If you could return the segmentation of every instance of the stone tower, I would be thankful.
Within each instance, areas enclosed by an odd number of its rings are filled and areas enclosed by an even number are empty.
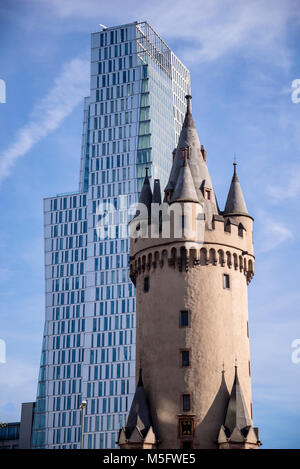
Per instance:
[[[155,179],[153,193],[146,173],[137,212],[130,224],[131,237],[130,276],[136,287],[137,319],[136,360],[138,383],[126,426],[119,432],[119,444],[120,448],[257,448],[260,444],[257,428],[253,428],[247,287],[254,274],[253,232],[253,219],[248,212],[234,164],[234,172],[224,211],[219,210],[206,162],[206,150],[200,143],[190,108],[191,97],[187,95],[187,110],[177,149],[173,153],[173,163],[163,202],[161,200],[159,181]]]

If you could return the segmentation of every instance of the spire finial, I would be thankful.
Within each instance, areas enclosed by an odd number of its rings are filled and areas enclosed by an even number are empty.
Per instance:
[[[146,171],[145,178],[149,177],[148,176],[148,173],[149,167],[146,167],[145,170]]]
[[[235,152],[234,155],[234,160],[233,164],[234,168],[234,177],[238,176],[237,175],[236,166],[237,168],[237,160]]]
[[[233,179],[234,181],[238,181],[237,170],[237,164],[236,160],[233,164],[234,168]]]
[[[192,96],[188,94],[185,96],[185,97],[187,101],[187,113],[191,113],[190,102],[192,98]]]

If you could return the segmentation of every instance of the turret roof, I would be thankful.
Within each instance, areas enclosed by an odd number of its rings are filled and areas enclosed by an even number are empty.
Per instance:
[[[144,181],[140,195],[139,199],[139,203],[144,204],[148,209],[149,210],[151,209],[152,197],[152,192],[148,175],[148,168],[146,168],[146,173]]]
[[[228,404],[224,427],[230,436],[236,427],[240,430],[244,430],[247,432],[252,424],[247,408],[238,377],[237,366],[235,366],[235,376],[233,385],[231,393]]]
[[[126,437],[128,440],[136,427],[141,434],[145,438],[150,428],[153,427],[151,412],[148,400],[145,391],[143,384],[142,375],[142,371],[140,368],[139,378],[135,393],[129,413],[127,420],[127,423],[124,430],[125,430]]]
[[[236,168],[237,164],[234,162],[234,172],[231,183],[224,211],[224,215],[230,214],[231,215],[235,215],[239,214],[243,215],[249,215],[248,211],[240,184],[237,174]]]
[[[171,202],[194,202],[199,203],[199,199],[198,199],[192,176],[187,157],[185,155],[184,160],[184,165],[180,169],[174,191],[172,195]]]

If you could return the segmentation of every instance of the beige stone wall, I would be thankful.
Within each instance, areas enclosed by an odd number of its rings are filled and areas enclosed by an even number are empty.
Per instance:
[[[141,239],[131,243],[131,274],[136,283],[137,295],[137,368],[142,366],[144,384],[155,418],[161,441],[160,448],[180,448],[181,443],[178,438],[178,417],[181,413],[180,398],[182,393],[192,393],[192,408],[190,414],[194,415],[195,425],[194,448],[215,448],[220,425],[224,423],[226,406],[233,382],[235,360],[237,359],[239,377],[250,416],[251,414],[251,379],[249,375],[249,339],[247,333],[248,310],[247,281],[251,280],[254,262],[252,244],[252,220],[248,217],[244,224],[248,228],[242,239],[238,236],[237,227],[232,225],[230,233],[224,231],[224,224],[216,221],[214,230],[205,232],[204,243],[194,239],[185,240]],[[191,312],[190,328],[179,328],[180,310],[187,309]],[[185,369],[180,366],[180,349],[189,349],[191,356],[191,366]],[[223,287],[223,273],[229,274],[231,285],[229,290]],[[149,276],[150,290],[144,294],[144,276]],[[187,262],[181,262],[180,248],[186,248]],[[224,263],[220,257],[218,250],[223,250]],[[210,248],[214,250],[209,257]]]

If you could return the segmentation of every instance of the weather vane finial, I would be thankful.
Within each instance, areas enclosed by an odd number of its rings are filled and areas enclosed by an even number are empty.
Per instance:
[[[193,97],[189,94],[188,93],[185,97],[187,101],[187,112],[190,112],[190,102],[192,98]]]

